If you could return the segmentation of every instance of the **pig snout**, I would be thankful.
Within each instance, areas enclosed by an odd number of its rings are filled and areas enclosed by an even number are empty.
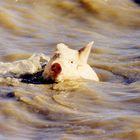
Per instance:
[[[62,70],[62,66],[60,64],[55,62],[56,63],[51,64],[49,67],[49,68],[48,70],[48,66],[46,66],[42,75],[45,81],[46,80],[52,82],[53,81],[54,82],[55,81],[56,82],[58,77]]]
[[[53,74],[57,76],[59,73],[60,75],[60,73],[62,70],[61,65],[59,63],[55,63],[51,65],[51,70],[53,73]]]

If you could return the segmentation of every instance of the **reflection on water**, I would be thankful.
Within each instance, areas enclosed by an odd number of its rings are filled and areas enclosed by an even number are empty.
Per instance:
[[[69,139],[76,140],[80,139],[113,140],[140,140],[140,39],[140,10],[138,5],[129,0],[61,0],[53,0],[49,1],[43,0],[0,0],[0,60],[3,62],[10,62],[16,60],[27,58],[34,53],[43,53],[49,56],[54,49],[56,44],[60,42],[64,42],[72,48],[78,49],[86,44],[90,41],[94,40],[95,44],[89,59],[89,63],[97,72],[101,80],[100,82],[86,81],[72,81],[56,84],[28,84],[20,82],[16,79],[8,78],[3,79],[1,74],[0,83],[0,139],[12,140],[39,139],[43,140],[48,139]]]

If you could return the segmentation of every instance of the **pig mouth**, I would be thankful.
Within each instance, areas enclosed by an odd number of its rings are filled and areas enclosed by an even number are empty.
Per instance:
[[[58,79],[57,81],[58,74],[51,72],[52,73],[45,78],[43,79],[46,81],[53,83],[58,83]]]
[[[50,84],[57,83],[55,79],[51,77],[47,77],[46,79],[43,80],[48,84],[49,82]]]

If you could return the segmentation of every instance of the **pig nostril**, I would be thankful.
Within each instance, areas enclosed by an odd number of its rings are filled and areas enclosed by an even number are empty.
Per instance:
[[[57,66],[53,65],[52,64],[51,70],[55,70],[55,67]]]
[[[60,73],[62,69],[61,68],[60,64],[56,63],[55,63],[51,66],[51,70],[56,73]]]

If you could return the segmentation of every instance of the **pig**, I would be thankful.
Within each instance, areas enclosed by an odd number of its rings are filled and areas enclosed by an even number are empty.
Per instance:
[[[97,81],[99,81],[99,79],[97,75],[90,66],[87,62],[92,46],[94,42],[93,41],[89,43],[84,47],[79,50],[75,50],[70,48],[66,45],[62,43],[58,44],[57,45],[56,49],[53,56],[50,59],[50,60],[46,66],[45,65],[44,71],[42,75],[45,80],[52,80],[55,82],[62,82],[66,80],[70,80],[83,79],[87,79]]]

